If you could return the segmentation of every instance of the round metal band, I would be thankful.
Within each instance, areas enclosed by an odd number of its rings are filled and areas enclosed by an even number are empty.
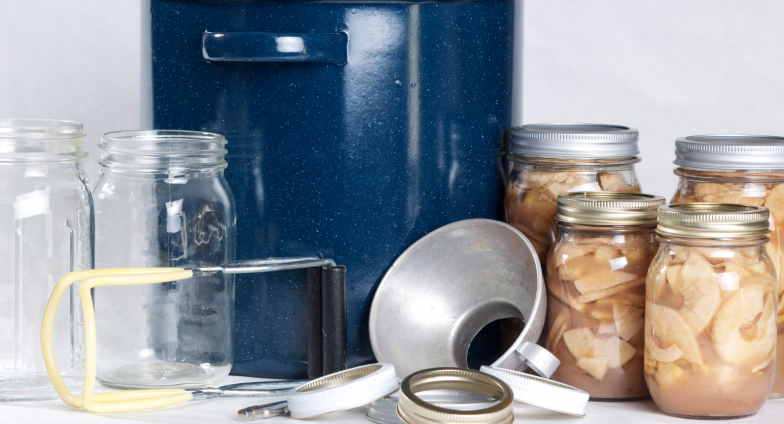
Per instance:
[[[558,196],[558,211],[555,219],[559,221],[587,225],[611,226],[656,224],[657,220],[657,208],[667,202],[662,196],[638,193],[618,192],[575,192]]]
[[[498,401],[480,394],[465,391],[447,390],[435,390],[417,393],[417,396],[426,401],[445,408],[456,410],[471,410],[484,409],[495,405]],[[378,400],[369,405],[366,415],[367,419],[378,424],[403,424],[403,422],[397,414],[397,409],[398,397],[395,394]]]
[[[297,388],[287,393],[288,408],[292,418],[301,419],[354,408],[367,404],[386,396],[398,390],[399,386],[394,367],[389,364],[378,363],[354,368],[319,378]]]
[[[769,223],[769,211],[765,207],[746,205],[722,203],[683,203],[658,207],[658,224],[656,231],[658,235],[690,238],[731,238],[763,236],[770,232]]]
[[[639,154],[638,142],[639,132],[635,129],[618,125],[567,123],[553,123],[549,124],[531,124],[512,128],[510,153],[519,155],[558,158],[612,158],[633,157]]]
[[[514,422],[513,405],[513,394],[511,388],[505,383],[496,377],[474,370],[451,368],[434,368],[417,372],[406,377],[402,382],[397,409],[398,416],[407,424],[441,424],[464,423],[507,424]],[[424,400],[417,395],[420,391],[443,390],[459,390],[477,393],[494,399],[498,402],[489,407],[475,410],[455,410],[435,405]]]
[[[703,170],[726,171],[779,171],[784,170],[784,137],[761,135],[696,135],[676,139],[676,158],[674,164],[682,167]]]

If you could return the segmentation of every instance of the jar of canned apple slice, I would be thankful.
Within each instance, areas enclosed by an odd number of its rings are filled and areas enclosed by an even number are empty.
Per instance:
[[[579,192],[559,197],[556,219],[560,234],[549,255],[546,270],[548,301],[546,327],[546,348],[556,355],[562,363],[551,378],[587,391],[594,400],[624,400],[647,397],[648,393],[643,376],[645,281],[650,263],[657,250],[655,234],[657,207],[666,203],[663,197],[644,194],[617,192]]]
[[[555,219],[558,195],[580,191],[606,191],[639,192],[640,188],[633,165],[639,161],[638,131],[624,126],[592,124],[534,124],[513,128],[509,158],[513,163],[505,197],[506,221],[526,235],[536,249],[542,266],[556,237]]]
[[[677,416],[697,418],[734,418],[752,415],[760,409],[769,395],[774,379],[775,362],[777,293],[775,270],[765,251],[767,241],[769,212],[764,207],[721,203],[689,203],[659,207],[657,232],[660,246],[647,275],[645,317],[645,378],[653,400],[663,412]]]
[[[710,135],[684,137],[676,141],[676,173],[680,178],[679,185],[671,203],[718,202],[765,206],[770,210],[770,241],[766,246],[766,251],[776,269],[778,277],[777,305],[777,358],[779,363],[784,364],[784,265],[784,193],[784,138],[769,136]],[[784,365],[776,370],[776,377],[770,398],[784,398]]]

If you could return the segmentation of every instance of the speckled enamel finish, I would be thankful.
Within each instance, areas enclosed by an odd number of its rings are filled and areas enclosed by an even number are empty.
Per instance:
[[[348,339],[349,367],[373,361],[366,324],[374,289],[388,267],[403,250],[426,233],[451,222],[469,218],[502,218],[503,170],[501,154],[511,110],[513,1],[346,2],[198,1],[146,0],[143,5],[143,124],[155,128],[204,130],[224,134],[229,142],[227,178],[235,195],[238,213],[237,259],[318,254],[348,267]],[[270,377],[301,378],[307,374],[307,323],[305,271],[238,276],[234,374]],[[201,56],[204,32],[348,33],[347,61],[343,63],[207,61]]]

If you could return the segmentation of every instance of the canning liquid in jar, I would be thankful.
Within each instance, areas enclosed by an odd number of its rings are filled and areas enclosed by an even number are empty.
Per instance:
[[[681,138],[676,141],[676,173],[679,177],[679,184],[671,203],[717,202],[764,206],[770,210],[770,240],[765,246],[767,255],[772,262],[778,276],[777,289],[777,357],[780,363],[784,362],[784,266],[784,189],[784,138],[768,136],[693,136]],[[770,398],[784,398],[784,365],[776,370],[776,377]]]
[[[505,207],[506,221],[525,234],[537,251],[541,265],[545,264],[548,252],[555,241],[557,232],[554,219],[557,212],[557,196],[572,192],[595,191],[639,192],[640,188],[633,166],[638,162],[638,131],[627,127],[611,125],[587,124],[534,124],[513,128],[509,158],[513,164],[505,196]]]
[[[724,204],[697,203],[672,205],[660,208],[658,229],[660,248],[651,265],[647,279],[645,330],[645,377],[652,397],[661,410],[672,415],[696,418],[736,418],[754,414],[762,407],[770,392],[774,380],[776,357],[776,279],[773,265],[765,253],[768,211],[762,207]]]
[[[656,208],[666,202],[661,196],[615,192],[583,192],[559,197],[557,218],[560,235],[548,258],[546,277],[548,300],[545,347],[560,359],[561,365],[552,376],[554,380],[580,388],[588,392],[593,400],[626,400],[647,397],[648,391],[643,378],[645,281],[649,265],[657,250],[657,243],[654,232],[656,221]]]

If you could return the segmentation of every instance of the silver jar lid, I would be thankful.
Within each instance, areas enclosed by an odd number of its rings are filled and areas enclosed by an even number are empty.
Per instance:
[[[600,226],[615,226],[648,225],[657,224],[657,208],[667,202],[662,196],[639,193],[617,192],[575,192],[564,195],[560,195],[557,200],[557,214],[555,218],[558,221],[578,224]]]
[[[757,135],[696,135],[676,139],[676,159],[673,163],[679,166],[689,168],[717,170],[779,170],[784,169],[784,137]]]
[[[552,123],[550,124],[531,124],[512,128],[510,153],[518,155],[539,157],[558,158],[593,159],[605,159],[637,156],[639,152],[638,142],[639,136],[638,130],[620,125],[590,124],[562,123]]]
[[[659,235],[689,238],[733,238],[763,236],[769,233],[769,210],[764,207],[749,205],[718,203],[682,203],[663,206],[658,207],[658,225],[656,231]]]

